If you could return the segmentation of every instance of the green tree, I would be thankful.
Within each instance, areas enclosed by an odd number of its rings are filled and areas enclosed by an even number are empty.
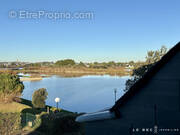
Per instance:
[[[153,64],[159,61],[167,52],[167,48],[164,46],[162,46],[160,50],[152,51],[148,51],[147,53],[146,60],[146,64]]]
[[[55,63],[56,66],[72,66],[76,64],[74,60],[70,59],[66,59],[64,60],[60,60]]]
[[[44,108],[46,104],[45,105],[45,101],[47,98],[48,93],[47,92],[45,88],[41,88],[35,91],[34,92],[32,96],[32,101],[33,107],[38,108]]]
[[[86,67],[86,65],[82,62],[81,61],[78,65],[81,67]]]
[[[128,91],[131,87],[135,83],[147,72],[148,72],[150,68],[160,60],[167,52],[167,48],[164,46],[162,46],[160,50],[152,51],[148,51],[147,53],[146,60],[145,64],[133,70],[133,77],[134,78],[130,79],[127,80],[125,86],[126,84],[126,87],[124,91]]]
[[[109,61],[107,64],[107,66],[112,67],[112,66],[116,66],[116,63],[113,61]]]
[[[0,96],[1,100],[6,102],[11,101],[15,98],[14,97],[20,96],[23,91],[24,87],[23,83],[22,83],[17,75],[10,73],[0,73]]]
[[[135,64],[134,61],[129,61],[129,65],[133,66]]]

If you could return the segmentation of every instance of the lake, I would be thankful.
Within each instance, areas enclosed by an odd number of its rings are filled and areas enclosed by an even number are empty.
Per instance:
[[[54,99],[57,97],[61,98],[60,99],[59,107],[73,112],[92,112],[102,110],[106,108],[110,107],[114,104],[115,100],[115,98],[114,89],[117,88],[117,99],[123,95],[124,93],[123,89],[125,88],[125,84],[126,80],[130,78],[129,76],[117,77],[119,76],[112,76],[106,75],[100,76],[90,75],[92,76],[87,76],[70,78],[66,78],[58,76],[53,76],[46,78],[44,78],[40,81],[23,81],[25,88],[21,97],[30,100],[32,100],[32,95],[34,91],[40,88],[46,88],[48,93],[48,97],[45,103],[52,106],[56,106]]]

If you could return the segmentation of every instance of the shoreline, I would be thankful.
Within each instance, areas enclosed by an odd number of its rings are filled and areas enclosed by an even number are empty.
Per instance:
[[[29,77],[24,77],[20,78],[20,81],[38,81],[42,80],[42,77],[33,78]]]
[[[57,68],[53,67],[51,68],[49,67],[43,67],[39,68],[29,68],[18,70],[8,70],[5,72],[12,72],[16,74],[21,73],[26,74],[30,74],[27,76],[20,75],[22,81],[38,81],[43,79],[41,78],[48,77],[53,75],[57,75],[63,77],[80,77],[88,75],[102,75],[119,76],[119,77],[126,76],[131,76],[132,74],[132,70],[134,69],[130,69],[128,70],[122,67],[120,68],[111,68],[105,69],[99,68],[101,69],[87,68],[80,68],[66,67],[68,68],[62,67]],[[0,70],[0,72],[4,72],[2,71]]]
[[[125,76],[130,75],[131,77],[132,71],[133,70],[128,71],[123,68],[117,68],[101,69],[84,68],[77,69],[79,68],[39,68],[35,69],[25,69],[17,71],[20,73],[29,74],[40,75],[42,74],[50,76],[53,75],[58,75],[64,77],[79,77],[87,75],[102,75],[119,76]]]

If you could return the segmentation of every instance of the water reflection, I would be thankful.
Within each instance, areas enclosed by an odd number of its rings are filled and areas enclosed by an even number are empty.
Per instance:
[[[126,80],[131,77],[127,76],[121,77],[105,75],[103,76],[87,76],[71,78],[67,78],[56,76],[52,76],[48,78],[43,78],[43,80],[34,82],[28,81],[24,82],[25,88],[23,92],[23,98],[31,100],[32,98],[32,93],[37,89],[42,88],[46,88],[48,92],[48,98],[45,102],[49,105],[56,106],[56,104],[54,100],[56,97],[60,97],[61,99],[59,106],[65,109],[75,112],[92,112],[96,111],[112,106],[114,103],[114,88],[117,88],[117,98],[121,97],[124,93],[123,88],[124,90]]]

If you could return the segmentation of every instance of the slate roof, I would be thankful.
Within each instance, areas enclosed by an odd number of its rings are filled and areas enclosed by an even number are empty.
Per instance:
[[[172,48],[162,57],[160,61],[159,61],[140,79],[124,94],[116,103],[110,110],[111,112],[119,110],[119,109],[123,104],[124,106],[126,102],[138,92],[139,92],[142,87],[146,85],[151,78],[171,59],[180,51],[180,42],[178,43]]]

